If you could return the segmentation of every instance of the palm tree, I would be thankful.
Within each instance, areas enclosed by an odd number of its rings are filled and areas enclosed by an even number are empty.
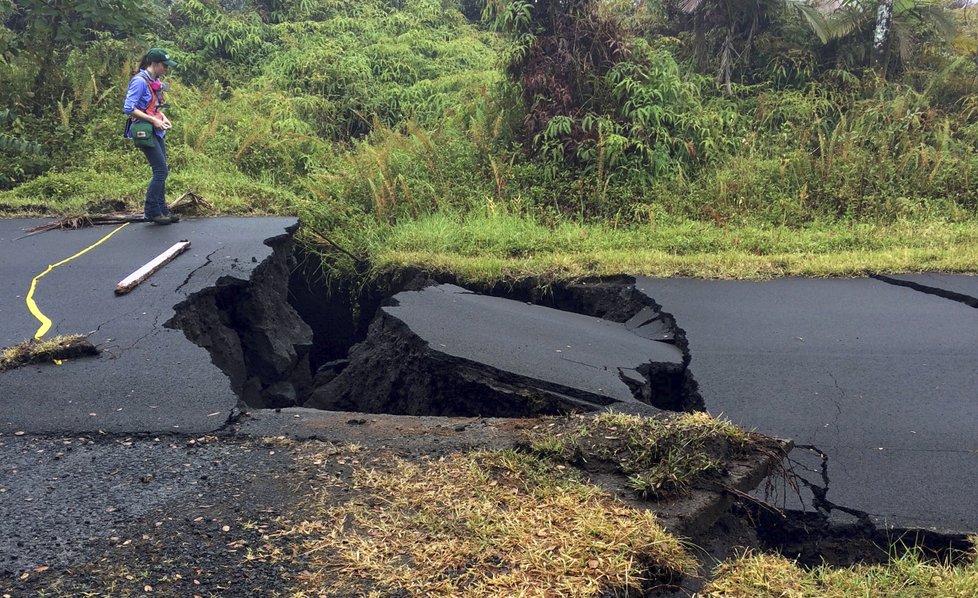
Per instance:
[[[865,49],[861,54],[884,74],[893,54],[900,60],[907,59],[914,45],[912,29],[921,24],[929,25],[941,38],[950,39],[954,36],[954,24],[944,4],[939,0],[680,0],[680,9],[693,16],[693,30],[696,41],[695,49],[701,65],[705,62],[707,47],[705,31],[719,31],[722,39],[718,52],[718,79],[730,94],[733,65],[736,58],[749,50],[752,41],[775,11],[787,9],[800,15],[823,44],[831,41],[852,42]]]
[[[695,50],[701,66],[706,62],[706,30],[720,31],[722,38],[719,49],[717,78],[728,93],[732,92],[732,78],[733,64],[737,56],[749,51],[754,38],[777,11],[787,9],[800,15],[821,39],[827,34],[824,12],[804,0],[680,0],[679,7],[685,12],[693,16],[693,30],[696,41]]]
[[[874,31],[872,57],[873,55],[873,64],[878,70],[885,64],[884,60],[886,52],[889,46],[890,33],[892,26],[893,0],[880,0],[877,11],[876,24]]]
[[[826,35],[823,40],[853,41],[864,48],[864,59],[868,58],[870,64],[885,76],[887,68],[893,58],[903,61],[909,57],[915,45],[913,31],[915,27],[926,26],[944,40],[953,39],[956,29],[946,4],[938,0],[844,0],[828,13],[826,19]]]

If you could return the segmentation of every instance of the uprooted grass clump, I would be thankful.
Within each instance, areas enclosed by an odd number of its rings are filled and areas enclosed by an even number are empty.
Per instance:
[[[628,476],[628,486],[644,499],[662,499],[681,494],[698,484],[709,480],[723,473],[726,460],[745,453],[762,441],[760,436],[743,430],[726,421],[713,418],[705,413],[693,413],[660,418],[652,418],[616,413],[603,413],[593,418],[582,417],[577,423],[560,421],[531,432],[528,439],[529,448],[538,455],[575,465],[590,471],[611,471]]]
[[[0,372],[10,369],[36,363],[43,363],[79,357],[97,355],[98,351],[84,335],[62,335],[47,340],[37,339],[30,339],[13,346],[4,349],[0,355]]]
[[[807,570],[780,555],[748,552],[720,566],[713,581],[705,588],[704,595],[711,596],[765,598],[783,597],[812,598],[845,598],[849,596],[923,598],[937,596],[968,598],[978,595],[978,550],[973,548],[967,563],[957,565],[928,559],[922,549],[912,549],[884,564],[872,565],[859,564],[843,568],[837,568],[826,565]]]
[[[397,460],[383,471],[359,469],[354,472],[352,500],[336,505],[336,488],[327,489],[318,496],[320,516],[290,531],[299,539],[297,550],[310,562],[310,571],[301,581],[311,595],[343,595],[478,596],[547,596],[560,595],[593,596],[639,593],[689,570],[693,562],[679,541],[662,530],[652,512],[628,507],[592,485],[581,483],[554,465],[514,450],[450,455],[417,463]]]

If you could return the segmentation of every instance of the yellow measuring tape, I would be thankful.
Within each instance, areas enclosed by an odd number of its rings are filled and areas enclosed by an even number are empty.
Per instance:
[[[45,271],[33,278],[26,300],[27,306],[30,311],[41,324],[34,336],[35,339],[39,339],[48,332],[52,324],[51,320],[44,315],[39,309],[33,298],[38,280],[56,268],[86,253],[106,241],[117,232],[126,227],[130,223],[125,223],[118,227],[95,243],[73,255],[53,265],[49,265]]]

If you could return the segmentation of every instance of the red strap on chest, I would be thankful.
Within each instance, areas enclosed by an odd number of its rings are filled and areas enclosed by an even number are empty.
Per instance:
[[[137,76],[141,77],[146,82],[151,94],[151,101],[144,111],[150,116],[157,117],[160,113],[157,107],[162,103],[150,84],[150,82],[146,76],[141,72]]]

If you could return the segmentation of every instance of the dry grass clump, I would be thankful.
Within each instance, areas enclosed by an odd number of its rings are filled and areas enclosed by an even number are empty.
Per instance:
[[[57,336],[47,340],[31,339],[10,347],[4,348],[0,354],[0,372],[10,369],[34,363],[42,363],[84,356],[97,355],[98,351],[84,335],[66,335]]]
[[[533,451],[544,456],[574,464],[590,470],[611,469],[628,476],[628,485],[642,498],[660,499],[683,493],[695,484],[723,471],[727,460],[742,454],[760,442],[760,436],[741,429],[726,421],[713,418],[705,413],[692,413],[660,418],[652,418],[615,413],[604,413],[592,418],[582,418],[577,427],[558,426],[554,429],[531,433],[530,446]]]
[[[455,454],[417,464],[397,459],[388,471],[358,469],[354,475],[354,499],[337,506],[329,504],[331,493],[323,493],[320,518],[301,525],[291,533],[301,535],[300,550],[312,567],[301,583],[313,595],[488,596],[573,596],[638,595],[671,576],[689,571],[694,563],[678,540],[660,528],[653,513],[628,507],[594,487],[568,478],[567,473],[526,454],[507,451]]]
[[[747,552],[736,559],[719,567],[715,578],[704,590],[705,596],[740,598],[847,598],[854,596],[873,598],[972,598],[978,595],[978,568],[973,555],[968,565],[955,566],[926,559],[919,549],[909,551],[885,564],[877,565],[858,565],[842,568],[822,566],[809,570],[803,569],[793,562],[777,555]]]

